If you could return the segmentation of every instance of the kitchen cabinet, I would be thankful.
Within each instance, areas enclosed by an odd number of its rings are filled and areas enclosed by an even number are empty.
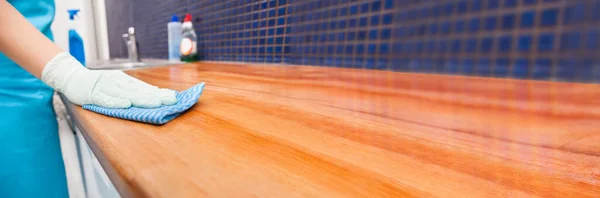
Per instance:
[[[80,130],[75,127],[76,136],[76,140],[78,145],[78,153],[82,170],[86,192],[88,198],[118,198],[120,197],[115,187],[100,164],[98,160],[90,148],[85,139],[82,135]]]
[[[59,125],[59,131],[61,138],[61,146],[67,177],[70,196],[76,198],[84,197],[91,198],[119,198],[120,196],[115,187],[100,164],[96,156],[92,151],[84,137],[81,130],[77,126],[75,122],[67,112],[64,102],[68,100],[61,100],[60,95],[55,95],[53,103]]]

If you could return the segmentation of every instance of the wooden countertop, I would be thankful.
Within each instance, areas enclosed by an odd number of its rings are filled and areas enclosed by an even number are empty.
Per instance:
[[[161,127],[111,118],[71,106],[73,118],[84,131],[84,136],[122,195],[128,197],[511,197],[600,197],[600,85],[544,82],[401,73],[317,67],[246,65],[200,63],[127,71],[133,76],[157,86],[183,90],[201,81],[206,82],[206,87],[198,104],[185,114]]]

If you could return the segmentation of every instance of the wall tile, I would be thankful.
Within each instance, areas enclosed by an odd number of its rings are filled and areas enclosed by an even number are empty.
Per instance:
[[[180,1],[176,0],[106,0],[108,15],[109,38],[111,57],[126,57],[126,51],[121,36],[130,25],[137,28],[142,58],[167,58],[167,23],[173,13],[182,16],[186,11],[194,15],[194,26],[199,37],[199,50],[206,60],[258,62],[319,65],[335,67],[375,69],[408,72],[417,72],[548,80],[552,79],[583,82],[598,82],[600,67],[600,58],[596,55],[600,48],[600,28],[596,25],[600,19],[600,1],[576,0],[455,0],[442,1],[368,0],[361,1],[339,0],[225,0],[221,1],[211,0]]]

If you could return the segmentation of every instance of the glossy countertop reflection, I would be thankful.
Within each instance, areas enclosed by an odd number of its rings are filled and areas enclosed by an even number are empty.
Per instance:
[[[112,118],[71,106],[71,114],[111,179],[124,197],[596,197],[600,195],[600,85],[483,78],[305,66],[277,66],[204,63],[198,63],[127,71],[130,75],[160,87],[183,90],[199,82],[206,82],[206,87],[198,104],[178,118],[161,127]]]

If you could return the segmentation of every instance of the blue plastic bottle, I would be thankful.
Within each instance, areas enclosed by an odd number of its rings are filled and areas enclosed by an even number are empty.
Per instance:
[[[78,60],[81,64],[85,66],[85,53],[84,48],[83,41],[80,35],[77,33],[76,28],[76,24],[75,17],[80,10],[79,9],[75,9],[73,10],[68,10],[70,19],[69,24],[70,29],[69,32],[69,51],[72,56]]]

